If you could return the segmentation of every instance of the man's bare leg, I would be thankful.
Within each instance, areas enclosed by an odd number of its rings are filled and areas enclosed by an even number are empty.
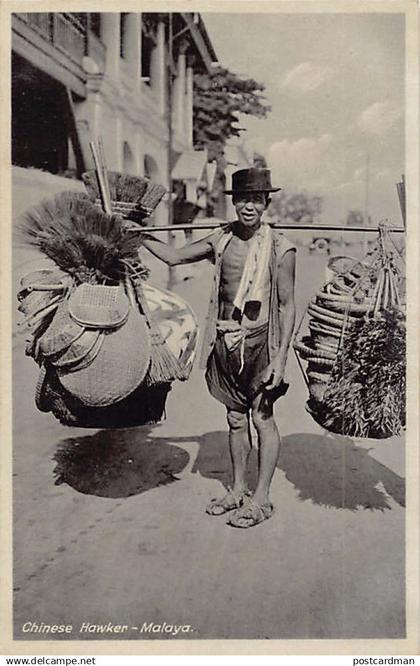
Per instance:
[[[247,488],[246,475],[247,464],[251,448],[249,421],[248,414],[228,409],[227,412],[227,419],[229,427],[229,443],[233,472],[233,487],[232,489],[235,494],[240,492]]]
[[[280,449],[280,436],[273,415],[273,404],[269,401],[260,395],[255,399],[252,409],[252,420],[257,432],[259,445],[259,469],[257,486],[253,498],[254,502],[259,505],[264,505],[269,503],[269,490],[272,479],[278,460]]]
[[[246,480],[246,471],[249,454],[251,450],[250,427],[248,414],[227,409],[227,419],[229,427],[229,444],[233,473],[233,483],[232,487],[224,497],[212,499],[205,510],[211,515],[220,515],[239,507],[248,491]]]

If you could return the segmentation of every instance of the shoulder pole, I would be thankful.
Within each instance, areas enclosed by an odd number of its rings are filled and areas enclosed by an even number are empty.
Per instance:
[[[293,224],[267,223],[274,229],[319,231],[332,232],[348,232],[371,233],[378,233],[380,226],[351,226],[329,225]],[[138,233],[147,232],[165,232],[169,231],[174,232],[188,230],[210,230],[219,228],[225,226],[226,222],[204,223],[174,224],[169,226],[165,225],[159,226],[155,225],[147,226],[127,226],[127,230]],[[387,231],[393,233],[405,233],[406,229],[402,227],[387,226]]]

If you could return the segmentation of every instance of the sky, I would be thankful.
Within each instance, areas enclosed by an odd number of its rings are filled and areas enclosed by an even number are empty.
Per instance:
[[[264,153],[272,172],[272,182],[290,192],[305,192],[323,196],[323,222],[340,224],[350,209],[368,210],[374,222],[387,218],[394,224],[402,224],[395,184],[404,172],[404,16],[399,14],[369,13],[347,14],[260,14],[252,13],[224,14],[203,12],[202,16],[221,65],[246,77],[251,77],[265,85],[265,96],[272,109],[267,119],[241,118],[240,126],[248,129],[242,136],[248,148]]]

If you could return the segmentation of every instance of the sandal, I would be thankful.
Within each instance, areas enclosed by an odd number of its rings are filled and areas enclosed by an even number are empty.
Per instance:
[[[245,498],[250,496],[250,492],[249,489],[243,489],[237,496],[230,487],[228,487],[226,495],[221,498],[213,498],[206,507],[206,513],[215,516],[222,515],[228,512],[241,507]]]
[[[274,511],[274,506],[270,503],[259,505],[251,498],[233,514],[227,522],[228,525],[238,528],[248,528],[257,525],[271,517]]]

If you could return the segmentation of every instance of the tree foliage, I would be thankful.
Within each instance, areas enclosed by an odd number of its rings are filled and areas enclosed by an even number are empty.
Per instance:
[[[227,140],[232,137],[239,136],[243,130],[238,124],[240,114],[249,115],[260,118],[265,118],[271,108],[265,103],[264,90],[264,85],[252,79],[243,78],[224,68],[219,67],[210,73],[196,74],[194,78],[194,107],[193,111],[194,145],[198,148],[207,148],[209,152],[209,161],[215,159],[219,161],[223,156],[224,148]]]
[[[283,190],[272,196],[271,204],[268,210],[268,215],[280,222],[287,223],[285,222],[296,223],[309,224],[313,223],[322,211],[322,198],[318,196],[310,196],[305,193],[287,193]]]

